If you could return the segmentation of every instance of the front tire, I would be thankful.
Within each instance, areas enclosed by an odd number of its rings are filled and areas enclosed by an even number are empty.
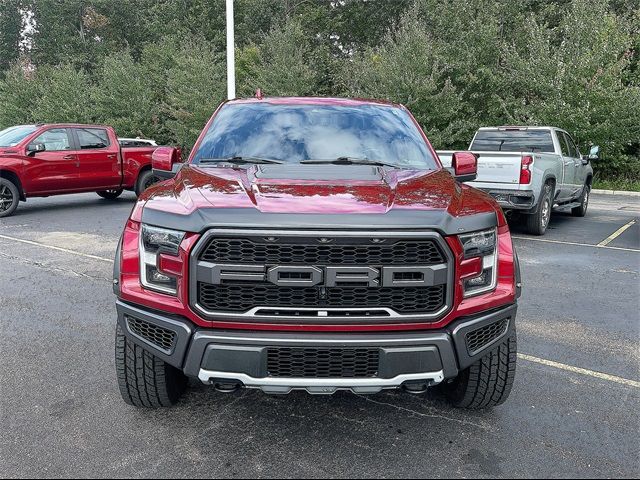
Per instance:
[[[176,404],[187,386],[187,379],[181,371],[169,365],[141,347],[127,339],[119,325],[116,327],[115,360],[118,383],[122,398],[127,404],[139,407],[153,408],[170,407]]]
[[[572,216],[579,217],[583,217],[586,215],[587,211],[590,194],[591,187],[589,184],[585,184],[582,194],[580,197],[580,206],[572,208],[571,212]]]
[[[0,218],[11,216],[17,208],[20,200],[20,196],[18,188],[13,182],[5,178],[0,178]]]
[[[550,221],[551,213],[553,206],[553,186],[548,183],[544,185],[538,206],[537,211],[532,214],[526,215],[525,220],[526,231],[531,234],[540,236],[544,235],[548,227]]]
[[[441,386],[448,400],[454,407],[470,409],[481,409],[494,407],[505,402],[510,394],[515,376],[517,356],[517,340],[515,330],[499,347],[477,361],[459,374],[453,382]]]
[[[96,193],[102,198],[109,200],[114,200],[118,198],[123,192],[123,190],[121,189],[114,189],[110,190],[100,191]]]

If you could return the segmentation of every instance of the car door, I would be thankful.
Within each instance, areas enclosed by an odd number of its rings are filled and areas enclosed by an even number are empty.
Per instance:
[[[30,195],[60,193],[77,189],[79,168],[77,156],[75,154],[71,134],[68,128],[57,128],[53,127],[46,130],[35,137],[28,145],[31,146],[40,144],[44,146],[44,151],[36,152],[27,157],[26,166],[26,183],[25,187]]]
[[[574,160],[571,156],[571,152],[563,131],[556,130],[557,139],[560,147],[563,175],[562,183],[557,185],[560,191],[559,190],[558,200],[563,201],[567,200],[570,196],[570,193],[572,189],[573,179],[575,172]]]
[[[566,163],[567,169],[572,171],[565,183],[567,190],[567,199],[574,199],[579,195],[581,186],[580,177],[580,168],[582,167],[582,163],[579,152],[572,138],[568,133],[563,131],[562,133],[566,142],[569,153],[568,153],[571,164]]]
[[[565,136],[567,141],[571,156],[574,161],[574,174],[572,184],[571,198],[575,199],[581,194],[582,188],[586,180],[586,169],[577,146],[572,137],[565,131]]]
[[[116,188],[121,185],[121,172],[119,158],[120,147],[117,142],[111,142],[107,128],[93,127],[74,127],[73,130],[79,149],[77,153],[79,161],[79,174],[84,187],[88,189],[105,189]]]

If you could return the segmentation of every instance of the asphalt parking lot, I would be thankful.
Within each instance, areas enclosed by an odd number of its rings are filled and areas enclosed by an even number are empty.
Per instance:
[[[297,392],[285,397],[270,397],[253,390],[226,395],[196,384],[174,410],[138,410],[123,404],[118,393],[113,363],[114,298],[111,292],[111,261],[120,232],[135,199],[131,193],[112,203],[88,194],[32,200],[21,205],[15,217],[0,220],[0,477],[86,476],[93,477],[323,477],[327,476],[378,477],[638,477],[640,473],[640,197],[594,196],[586,219],[556,213],[546,237],[532,238],[513,227],[523,272],[524,293],[519,305],[519,371],[508,403],[491,411],[471,412],[452,409],[431,394],[414,396],[396,391],[363,398],[343,391],[327,398]]]

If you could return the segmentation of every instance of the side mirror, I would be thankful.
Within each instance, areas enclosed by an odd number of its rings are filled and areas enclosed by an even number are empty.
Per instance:
[[[174,167],[179,164],[180,158],[180,150],[173,147],[159,147],[152,153],[152,168],[155,176],[164,179],[173,178],[177,172]]]
[[[583,155],[582,157],[582,161],[583,165],[587,165],[590,161],[596,161],[600,160],[600,147],[596,145],[595,145],[590,148],[590,153],[587,155]]]
[[[36,144],[31,144],[27,146],[27,155],[29,156],[33,156],[37,153],[43,152],[46,151],[46,145],[43,143],[34,143]]]
[[[462,182],[466,182],[475,180],[477,176],[477,156],[470,152],[455,152],[452,157],[452,170],[457,181]]]

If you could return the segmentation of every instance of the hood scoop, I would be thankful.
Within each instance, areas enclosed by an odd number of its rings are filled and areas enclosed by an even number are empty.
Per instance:
[[[340,181],[341,183],[347,181],[362,181],[379,182],[383,180],[381,170],[375,166],[360,165],[352,166],[326,164],[320,165],[284,164],[282,165],[259,165],[255,172],[255,177],[258,183],[264,183],[259,180],[291,180],[314,181]]]

